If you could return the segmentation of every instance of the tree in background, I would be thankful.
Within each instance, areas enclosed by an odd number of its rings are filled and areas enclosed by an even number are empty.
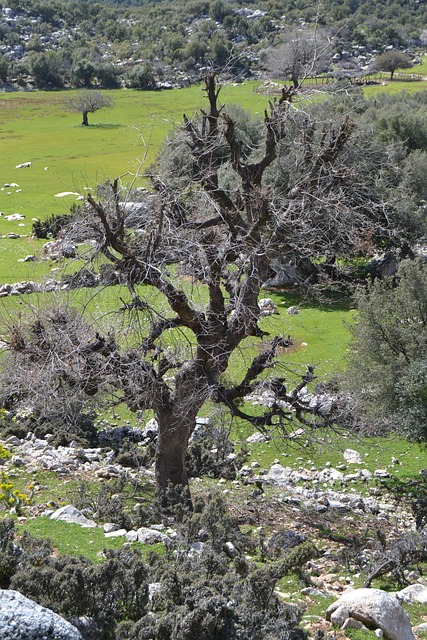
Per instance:
[[[129,70],[126,74],[125,82],[128,87],[144,90],[155,90],[156,84],[153,66],[148,62],[142,65],[136,65]]]
[[[312,31],[300,28],[294,28],[289,30],[282,44],[268,50],[265,55],[265,64],[272,76],[278,79],[291,79],[294,88],[298,88],[307,77],[313,76],[327,69],[331,63],[332,53],[332,41],[329,31],[317,28]]]
[[[88,115],[89,113],[93,113],[103,108],[112,106],[112,101],[110,97],[103,93],[98,91],[89,91],[83,91],[75,97],[68,100],[66,104],[67,108],[82,113],[82,126],[89,126]]]
[[[396,70],[400,68],[409,68],[413,66],[413,61],[410,56],[399,51],[391,50],[382,54],[376,58],[371,68],[374,71],[381,71],[390,72],[390,80],[393,80],[393,77]]]
[[[46,52],[30,52],[28,63],[29,71],[34,79],[35,87],[42,89],[58,89],[63,87],[65,83],[67,74],[66,66],[64,62],[64,58],[59,51],[48,51]]]

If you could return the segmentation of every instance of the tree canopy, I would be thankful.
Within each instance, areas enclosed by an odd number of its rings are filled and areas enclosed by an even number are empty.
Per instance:
[[[406,54],[399,51],[390,50],[385,52],[376,58],[372,66],[372,70],[390,72],[390,79],[392,79],[396,70],[400,68],[408,68],[413,66],[413,60]]]
[[[89,126],[88,115],[89,113],[93,113],[103,108],[112,106],[112,101],[111,97],[102,92],[86,90],[81,92],[75,97],[69,99],[66,104],[68,108],[82,113],[82,126]]]

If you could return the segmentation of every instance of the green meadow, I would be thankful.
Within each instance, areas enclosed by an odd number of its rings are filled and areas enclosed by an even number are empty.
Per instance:
[[[55,197],[58,193],[71,192],[84,195],[89,189],[94,190],[100,183],[123,175],[125,182],[131,182],[135,176],[151,164],[169,131],[181,121],[184,113],[190,117],[204,105],[204,93],[200,85],[185,89],[177,89],[164,92],[145,92],[129,90],[109,91],[114,106],[89,115],[90,127],[81,127],[81,114],[65,110],[67,100],[75,92],[57,92],[5,93],[0,95],[0,136],[2,147],[0,162],[0,210],[6,215],[20,213],[27,216],[19,228],[15,222],[0,221],[0,234],[15,231],[19,233],[31,233],[32,217],[45,217],[51,213],[65,213],[77,199],[77,195]],[[222,96],[225,103],[239,103],[254,112],[262,113],[266,103],[266,97],[254,92],[254,84],[223,87]],[[32,162],[29,168],[15,169],[18,164]],[[20,187],[5,187],[2,185],[15,183]]]
[[[108,92],[113,100],[113,106],[89,115],[90,127],[81,127],[81,114],[66,110],[66,102],[76,92],[21,92],[0,94],[0,136],[2,151],[0,158],[0,210],[5,216],[17,213],[25,215],[25,220],[14,222],[0,218],[0,235],[9,233],[31,234],[32,218],[68,212],[71,205],[78,201],[78,194],[84,195],[105,180],[123,176],[124,182],[131,183],[135,176],[147,170],[170,130],[181,122],[184,113],[190,117],[205,105],[204,88],[200,85],[184,89],[175,89],[168,91],[154,91],[118,90]],[[238,85],[227,84],[222,87],[221,98],[225,104],[236,103],[262,117],[269,98],[258,91],[260,83],[247,83]],[[419,91],[427,88],[427,82],[412,82],[396,81],[364,88],[366,95],[372,97],[381,92]],[[17,165],[32,162],[29,168],[16,169]],[[56,197],[68,191],[73,195]],[[17,184],[19,187],[6,187],[5,184]]]

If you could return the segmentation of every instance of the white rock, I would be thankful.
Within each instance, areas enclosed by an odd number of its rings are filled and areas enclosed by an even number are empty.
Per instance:
[[[378,469],[374,471],[374,477],[385,478],[389,477],[390,475],[391,474],[387,471],[382,469]]]
[[[416,602],[423,603],[427,603],[427,587],[421,584],[413,584],[406,587],[395,594],[399,601],[407,603],[412,603]]]
[[[170,538],[166,535],[159,531],[156,531],[150,528],[142,527],[137,530],[138,542],[142,544],[152,544],[170,542]]]
[[[267,437],[263,434],[259,432],[255,432],[247,438],[246,437],[246,442],[251,443],[261,443],[266,441]]]
[[[205,546],[203,542],[201,542],[197,541],[191,545],[189,553],[190,556],[196,556],[202,554]]]
[[[127,533],[127,530],[125,529],[120,529],[112,531],[104,534],[104,537],[107,538],[125,537]]]
[[[49,638],[57,640],[83,640],[82,636],[77,629],[64,619],[49,609],[41,606],[15,590],[0,590],[0,637],[4,640],[33,640]]]
[[[22,444],[22,440],[17,437],[18,436],[13,435],[9,437],[5,440],[5,442],[6,444],[14,446],[18,446]]]
[[[341,630],[353,629],[357,629],[365,631],[369,631],[362,622],[351,617],[348,617],[341,627]]]
[[[114,532],[120,530],[121,527],[115,523],[105,523],[103,526],[104,533],[109,533]]]
[[[362,588],[347,591],[334,603],[326,610],[326,619],[331,620],[332,615],[340,606],[346,606],[351,617],[365,624],[367,627],[375,629],[380,628],[384,633],[384,637],[390,640],[415,640],[409,617],[395,596],[379,589],[373,589]]]
[[[331,615],[331,621],[333,625],[341,628],[345,622],[350,616],[349,611],[347,607],[341,604]]]
[[[263,298],[258,301],[258,306],[260,310],[260,315],[263,316],[268,316],[274,314],[279,314],[277,307],[271,298]]]
[[[233,558],[237,556],[239,552],[238,551],[232,542],[229,541],[225,543],[223,548],[226,554],[231,558]]]
[[[343,456],[346,462],[350,464],[360,464],[363,462],[363,458],[361,454],[357,451],[352,449],[346,449],[343,454]]]
[[[83,515],[74,505],[67,505],[60,508],[53,513],[50,517],[50,519],[55,520],[61,520],[70,523],[75,523],[85,528],[93,527],[97,526],[95,522],[90,520]]]
[[[137,531],[133,530],[131,530],[127,532],[125,537],[128,542],[137,542],[138,538],[138,536]]]
[[[75,196],[79,196],[82,195],[77,192],[72,192],[68,191],[66,192],[61,192],[54,195],[54,197],[60,198],[71,195]]]

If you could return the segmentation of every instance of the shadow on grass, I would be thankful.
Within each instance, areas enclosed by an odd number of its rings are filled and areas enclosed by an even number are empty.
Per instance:
[[[78,125],[77,124],[75,128],[90,130],[97,129],[107,130],[111,130],[121,128],[125,127],[123,126],[125,125],[118,123],[106,123],[96,124],[89,123],[89,125],[88,126]]]
[[[89,127],[93,129],[106,129],[104,130],[122,128],[123,126],[122,124],[116,123],[106,123],[102,124],[90,124]]]

